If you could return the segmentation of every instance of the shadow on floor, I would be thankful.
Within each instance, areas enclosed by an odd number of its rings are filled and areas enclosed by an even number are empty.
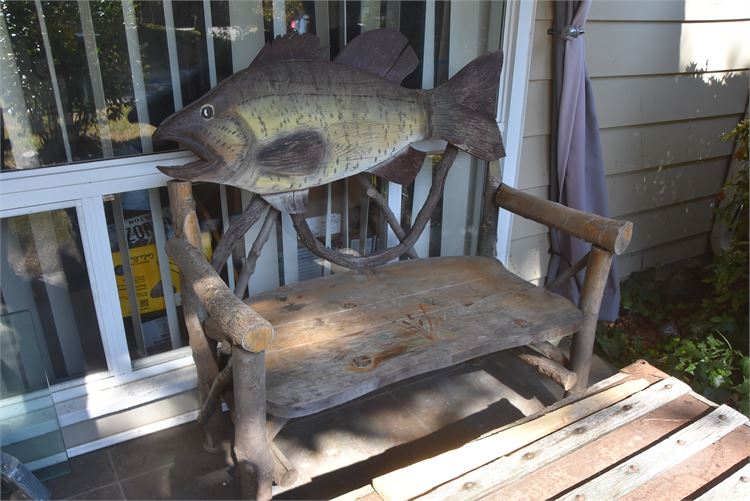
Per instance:
[[[510,354],[499,354],[400,382],[334,409],[291,421],[274,441],[302,474],[297,486],[284,490],[274,488],[277,499],[320,499],[334,497],[367,484],[375,476],[461,445],[491,430],[539,410],[561,396],[561,390]],[[202,447],[202,430],[192,422],[70,459],[71,474],[46,482],[55,499],[238,499],[240,492],[231,459],[230,423],[219,454],[206,453]],[[615,370],[596,359],[592,371],[592,383],[613,374]]]

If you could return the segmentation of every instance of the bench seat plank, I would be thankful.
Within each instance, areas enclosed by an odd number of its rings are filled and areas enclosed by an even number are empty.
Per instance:
[[[483,257],[443,257],[392,263],[368,273],[348,272],[302,282],[261,294],[246,301],[275,327],[275,336],[266,353],[268,412],[279,417],[291,418],[309,414],[340,404],[402,379],[449,366],[484,354],[574,333],[582,323],[582,313],[566,299],[526,282],[508,271],[496,260]]]

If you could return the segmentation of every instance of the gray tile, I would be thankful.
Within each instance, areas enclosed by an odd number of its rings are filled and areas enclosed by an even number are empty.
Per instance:
[[[150,499],[240,499],[239,483],[234,477],[234,468],[226,467],[214,469],[208,468],[198,469],[186,468],[181,464],[174,464],[122,481],[121,485],[127,499],[131,500]]]
[[[165,466],[175,464],[180,468],[195,472],[210,469],[218,469],[232,464],[229,438],[231,430],[231,423],[227,423],[226,434],[222,443],[223,448],[222,452],[214,454],[205,452],[202,447],[204,436],[202,428],[195,422],[191,422],[163,431],[118,444],[110,448],[112,458],[119,479],[122,480],[154,470]]]
[[[117,501],[126,499],[118,483],[114,483],[109,485],[95,489],[91,491],[69,498],[76,500],[115,500]]]
[[[55,499],[68,498],[113,483],[117,480],[109,459],[107,449],[103,449],[69,459],[70,473],[47,481],[45,484]]]
[[[479,366],[467,365],[458,370],[431,378],[403,387],[394,388],[389,391],[430,431],[436,431],[445,426],[491,408],[508,410],[508,416],[493,415],[498,420],[496,427],[544,407],[535,397],[526,398],[519,395]]]
[[[428,433],[411,414],[395,399],[387,393],[379,393],[367,398],[358,400],[353,404],[340,407],[296,421],[284,428],[275,441],[281,450],[300,472],[302,478],[308,478],[320,475],[345,466],[365,460],[399,444],[413,440]]]

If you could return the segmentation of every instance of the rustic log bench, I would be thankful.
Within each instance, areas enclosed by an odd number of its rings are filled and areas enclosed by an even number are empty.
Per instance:
[[[235,427],[235,451],[245,497],[270,498],[272,481],[282,484],[295,481],[295,469],[272,442],[287,420],[327,409],[408,377],[447,367],[476,357],[511,348],[533,347],[520,357],[573,393],[586,389],[599,306],[613,255],[623,252],[631,238],[632,224],[584,213],[501,186],[496,194],[496,205],[592,243],[591,252],[558,280],[567,280],[586,268],[580,307],[542,287],[535,286],[510,273],[495,258],[475,256],[392,260],[401,255],[416,257],[412,247],[442,195],[445,178],[458,150],[450,144],[435,171],[432,189],[409,234],[405,234],[376,190],[367,190],[402,242],[397,246],[366,257],[345,256],[322,246],[312,235],[302,214],[291,214],[301,240],[317,255],[353,270],[290,285],[241,301],[249,275],[278,213],[257,196],[226,232],[209,263],[202,253],[190,182],[171,181],[168,185],[176,237],[167,242],[167,251],[180,270],[184,316],[197,369],[202,407],[198,419],[206,428],[209,448],[216,436],[222,399],[231,409]],[[233,244],[265,214],[265,219],[233,293],[219,276]],[[556,348],[546,341],[573,334],[573,342],[569,364]],[[231,350],[231,358],[220,367],[218,352]]]

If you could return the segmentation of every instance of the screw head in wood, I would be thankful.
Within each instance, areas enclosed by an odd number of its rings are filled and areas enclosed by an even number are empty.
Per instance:
[[[638,466],[634,464],[630,464],[628,468],[628,471],[633,472],[637,472],[638,470]]]
[[[529,460],[534,458],[535,456],[536,455],[532,452],[528,452],[523,455],[523,459]]]
[[[585,432],[586,431],[586,427],[581,426],[574,429],[573,432],[576,434],[581,434]]]
[[[633,406],[631,404],[627,404],[622,407],[622,410],[627,411],[631,410]]]
[[[678,445],[682,445],[681,446],[686,444],[685,440],[679,439],[678,438],[677,443]]]
[[[722,415],[724,414],[720,415],[719,414],[718,419],[721,421],[725,421],[727,419],[726,415]]]
[[[574,497],[575,501],[583,501],[585,500],[585,496],[581,494],[579,494]]]
[[[464,483],[462,487],[465,490],[469,490],[475,487],[475,482],[470,481],[468,482]]]
[[[743,483],[747,483],[750,482],[750,477],[745,476],[741,476],[739,480]]]
[[[671,383],[669,384],[667,384],[663,387],[666,389],[670,389],[674,386]]]

